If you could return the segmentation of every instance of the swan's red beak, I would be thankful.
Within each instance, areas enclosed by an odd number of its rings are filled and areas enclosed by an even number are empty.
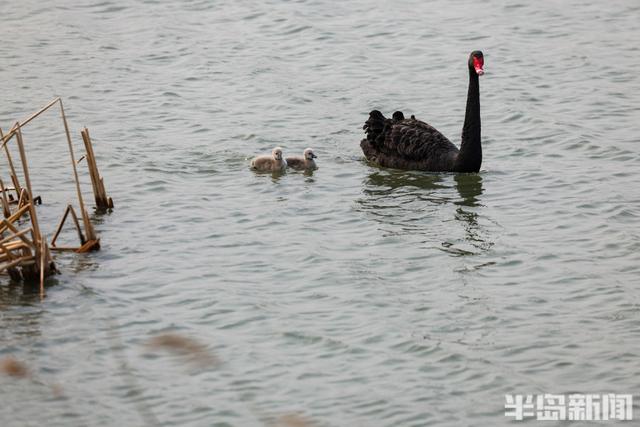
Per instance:
[[[474,56],[473,59],[473,65],[476,72],[479,76],[483,75],[484,71],[483,67],[484,65],[484,61],[482,57],[478,57]]]

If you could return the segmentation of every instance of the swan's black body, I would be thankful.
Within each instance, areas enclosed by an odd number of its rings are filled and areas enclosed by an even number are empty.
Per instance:
[[[473,51],[469,58],[469,85],[465,119],[462,132],[462,141],[459,149],[437,130],[428,124],[412,117],[406,120],[402,112],[396,111],[391,119],[385,118],[379,110],[372,111],[363,128],[366,132],[367,137],[361,141],[361,147],[367,159],[381,166],[402,169],[431,171],[478,172],[482,162],[480,106],[478,75],[483,73],[483,56],[481,51]]]

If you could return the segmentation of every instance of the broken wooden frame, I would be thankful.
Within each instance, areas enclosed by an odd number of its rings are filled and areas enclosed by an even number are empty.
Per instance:
[[[55,264],[52,259],[50,251],[72,251],[80,253],[99,249],[99,239],[96,234],[85,206],[80,186],[73,146],[67,120],[61,98],[56,98],[31,116],[21,122],[16,122],[5,136],[0,128],[1,148],[6,157],[13,187],[6,187],[0,179],[0,198],[4,219],[0,223],[0,272],[7,271],[13,280],[35,281],[39,279],[41,292],[44,292],[44,278],[56,272]],[[49,245],[39,226],[35,206],[41,199],[33,196],[22,130],[30,122],[55,105],[59,106],[67,140],[83,228],[72,205],[68,205]],[[86,153],[80,160],[86,157],[97,208],[102,209],[113,209],[113,201],[106,193],[103,180],[99,174],[88,129],[81,131]],[[70,212],[79,237],[80,247],[56,247],[56,241],[63,228]],[[25,185],[20,182],[15,164],[7,145],[12,140],[16,140]],[[19,230],[19,223],[25,223],[27,215],[32,226]],[[16,205],[16,209],[12,211],[12,205]]]

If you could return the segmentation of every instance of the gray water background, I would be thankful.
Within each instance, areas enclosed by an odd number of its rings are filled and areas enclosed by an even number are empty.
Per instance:
[[[504,393],[639,393],[640,290],[640,5],[636,0],[503,2],[499,1],[132,1],[29,1],[4,5],[0,33],[0,125],[5,130],[56,96],[62,95],[79,152],[81,126],[90,127],[100,168],[117,207],[111,214],[95,215],[102,251],[57,257],[62,274],[49,281],[45,299],[3,277],[0,287],[0,358],[11,355],[29,365],[36,381],[0,376],[0,419],[3,426],[45,425],[142,426],[141,408],[147,408],[165,426],[270,426],[282,415],[298,413],[317,426],[490,426],[519,424],[504,417]],[[474,49],[484,50],[486,75],[481,78],[484,162],[479,175],[432,174],[381,169],[364,163],[359,145],[362,124],[373,107],[388,113],[398,109],[429,122],[458,144],[467,88],[466,56]],[[75,200],[63,130],[54,111],[24,130],[35,193],[44,196],[40,212],[45,233],[51,235],[66,203]],[[181,357],[147,351],[149,338],[170,331],[204,342],[222,363],[210,369],[191,369]],[[277,145],[290,155],[314,147],[320,167],[315,173],[255,174],[248,169],[249,158]],[[84,192],[91,201],[89,180],[81,162]],[[73,244],[72,231],[62,237]]]

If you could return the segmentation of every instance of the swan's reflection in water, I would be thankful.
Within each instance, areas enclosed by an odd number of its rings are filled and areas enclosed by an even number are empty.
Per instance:
[[[382,236],[402,235],[419,236],[420,242],[432,247],[435,246],[447,253],[456,256],[472,255],[484,252],[494,246],[487,231],[481,224],[482,193],[484,192],[482,174],[434,174],[414,171],[376,170],[366,178],[363,189],[364,197],[357,200],[360,210],[366,213],[369,218],[381,224]],[[464,233],[460,238],[460,225]],[[452,227],[452,222],[459,226]]]
[[[455,255],[470,255],[475,253],[476,249],[483,252],[489,250],[493,246],[493,242],[489,239],[487,231],[479,223],[479,218],[478,209],[468,209],[482,207],[481,198],[483,191],[482,180],[482,176],[478,174],[459,174],[454,176],[455,187],[461,198],[453,202],[457,206],[454,217],[463,227],[465,231],[465,243],[475,249],[473,250],[469,251],[458,247],[454,244],[447,243],[448,241],[443,242],[443,249]]]
[[[454,202],[456,205],[472,207],[480,206],[480,197],[483,193],[482,176],[479,174],[456,174],[453,178],[455,182],[455,186],[460,196],[460,200]]]

